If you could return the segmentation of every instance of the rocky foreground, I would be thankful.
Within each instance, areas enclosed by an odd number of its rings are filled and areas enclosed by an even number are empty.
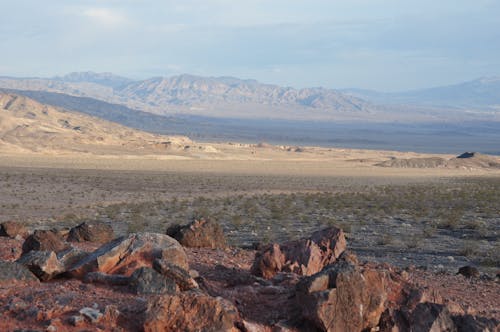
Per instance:
[[[314,233],[307,239],[265,245],[253,251],[227,247],[221,228],[215,222],[199,220],[189,225],[169,228],[167,234],[147,233],[133,233],[116,239],[110,225],[89,222],[70,229],[28,231],[22,224],[10,222],[0,225],[0,331],[100,331],[388,331],[500,331],[500,285],[497,279],[481,275],[472,267],[463,268],[458,275],[435,274],[415,269],[402,270],[385,264],[362,263],[348,250],[342,230],[332,227]]]

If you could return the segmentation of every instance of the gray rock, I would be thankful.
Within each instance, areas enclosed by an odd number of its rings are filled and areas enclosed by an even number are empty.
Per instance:
[[[178,292],[178,288],[174,281],[166,278],[153,269],[148,267],[142,267],[138,269],[131,275],[129,284],[132,291],[137,294],[168,294],[172,295]]]
[[[167,278],[172,280],[179,286],[180,290],[185,291],[193,289],[199,288],[198,283],[191,276],[189,272],[173,264],[170,264],[167,260],[161,259],[156,259],[153,263],[153,268],[159,273]]]
[[[38,282],[39,280],[30,270],[21,264],[13,262],[0,261],[0,281],[9,281],[13,280],[26,281],[34,281]]]
[[[80,310],[79,313],[89,320],[90,322],[94,323],[98,323],[101,319],[103,316],[103,314],[98,310],[93,308],[85,307]]]

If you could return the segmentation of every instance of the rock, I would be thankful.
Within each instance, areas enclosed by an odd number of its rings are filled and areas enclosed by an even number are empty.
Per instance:
[[[14,238],[18,237],[25,238],[28,236],[29,232],[28,230],[22,223],[13,221],[7,221],[0,224],[0,236]]]
[[[457,274],[460,274],[466,277],[467,278],[478,278],[480,277],[480,273],[478,269],[472,266],[464,266],[460,268],[459,269]]]
[[[364,269],[345,262],[340,263],[329,266],[322,271],[312,276],[305,278],[297,284],[296,291],[297,304],[302,308],[302,314],[305,319],[313,323],[318,329],[329,332],[344,331],[361,331],[367,329],[374,328],[378,325],[380,318],[386,307],[389,278],[388,273],[368,268]]]
[[[31,271],[21,264],[13,262],[0,261],[0,282],[17,280],[18,281],[34,281],[38,282],[39,280]]]
[[[411,314],[409,321],[409,324],[412,331],[425,331],[434,332],[457,331],[456,327],[447,308],[443,305],[427,302],[418,304]]]
[[[89,253],[87,252],[77,248],[72,247],[70,248],[60,252],[57,254],[57,258],[62,265],[64,266],[64,271],[70,270],[72,266],[86,257]]]
[[[77,226],[70,229],[68,236],[68,241],[77,242],[86,242],[84,241],[99,243],[105,243],[110,241],[115,238],[113,229],[110,225],[100,222],[92,221],[82,223]]]
[[[141,295],[148,294],[174,294],[178,292],[178,288],[174,281],[166,278],[159,273],[155,270],[149,267],[142,267],[138,269],[131,275],[129,284],[132,291],[137,294]]]
[[[83,281],[83,282],[88,283],[95,283],[107,285],[129,285],[130,283],[130,277],[125,276],[121,275],[113,275],[107,274],[100,272],[89,272],[84,276]]]
[[[211,220],[199,219],[201,220],[195,220],[191,223],[185,226],[177,225],[171,227],[167,230],[167,234],[180,242],[184,247],[202,248],[204,247],[213,249],[218,248],[224,248],[227,246],[225,237],[221,226],[217,223]]]
[[[181,291],[185,291],[193,289],[199,288],[198,283],[191,276],[189,272],[175,265],[171,264],[166,260],[162,259],[156,259],[153,263],[153,268],[159,273],[169,279],[175,282],[179,287]]]
[[[164,331],[237,331],[234,324],[240,319],[236,308],[226,300],[219,297],[215,298],[198,291],[188,291],[173,295],[168,295],[155,298],[148,305],[144,327],[144,332]]]
[[[79,313],[89,320],[90,322],[94,323],[98,323],[101,319],[103,316],[103,314],[98,310],[93,308],[85,307],[80,310]]]
[[[455,324],[458,332],[479,332],[500,331],[500,321],[490,318],[481,317],[477,317],[470,315],[464,315],[462,316],[456,316],[452,317]]]
[[[84,323],[84,317],[80,315],[72,315],[74,316],[70,316],[68,320],[69,324],[75,327],[78,327],[83,325]]]
[[[109,274],[120,274],[128,276],[132,274],[137,268],[144,266],[151,267],[154,259],[158,258],[162,258],[184,269],[189,269],[187,257],[185,252],[181,245],[174,239],[166,235],[153,233],[132,233],[127,236],[121,237],[105,244],[74,265],[69,272],[72,276],[81,278],[89,272],[103,272]]]
[[[259,276],[269,279],[273,277],[279,272],[291,272],[308,276],[312,275],[320,271],[327,265],[334,263],[346,248],[346,242],[343,230],[332,227],[314,233],[309,239],[305,239],[287,242],[282,244],[274,244],[264,247],[257,253],[252,268],[252,273]]]
[[[45,281],[52,279],[55,276],[64,272],[64,267],[59,261],[55,253],[51,251],[30,251],[17,260],[17,262],[25,266],[39,278],[40,280]]]
[[[52,251],[57,253],[64,250],[68,249],[69,245],[58,236],[54,231],[46,230],[35,230],[33,234],[27,237],[23,245],[22,250],[23,254],[24,254],[30,251]]]

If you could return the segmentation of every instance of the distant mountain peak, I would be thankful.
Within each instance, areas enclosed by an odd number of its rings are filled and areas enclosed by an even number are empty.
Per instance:
[[[67,74],[63,76],[58,76],[53,78],[54,80],[75,83],[86,82],[99,84],[111,87],[118,87],[131,82],[134,80],[122,76],[116,75],[110,72],[105,72],[99,73],[91,71],[84,71],[82,72],[72,72]]]
[[[482,84],[487,84],[496,83],[500,82],[500,76],[483,76],[485,77],[481,77],[476,80],[474,80]]]

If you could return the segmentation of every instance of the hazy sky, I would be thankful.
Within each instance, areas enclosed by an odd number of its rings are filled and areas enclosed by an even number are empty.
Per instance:
[[[23,76],[52,76],[74,71],[107,71],[135,78],[172,75],[182,73],[216,76],[232,76],[297,87],[320,86],[333,88],[356,87],[383,90],[399,90],[431,86],[463,81],[482,76],[500,75],[500,0],[494,0],[323,0],[184,0],[180,1],[160,0],[54,0],[0,0],[0,75]]]

